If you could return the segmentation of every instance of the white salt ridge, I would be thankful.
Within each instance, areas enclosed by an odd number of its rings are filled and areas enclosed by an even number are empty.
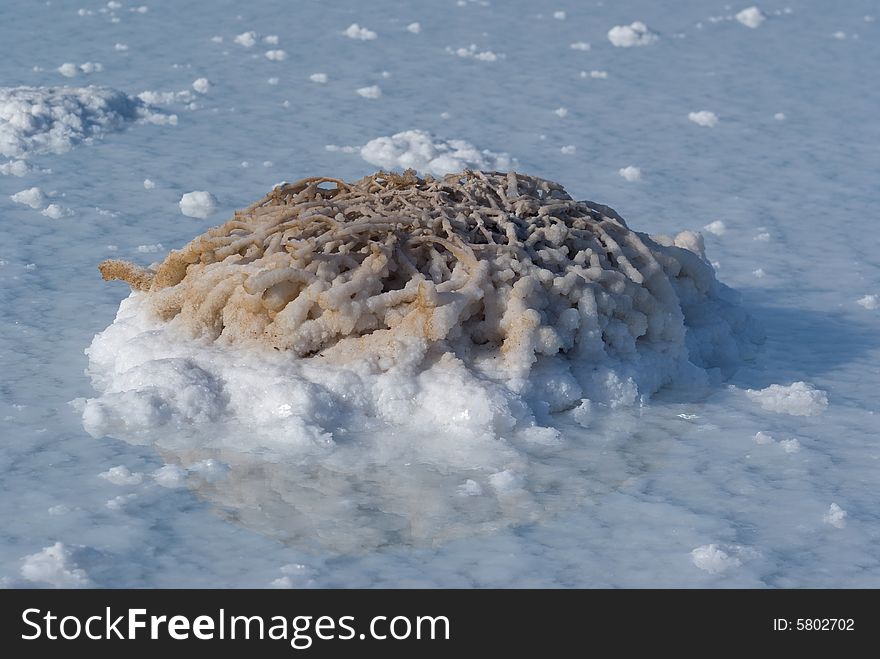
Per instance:
[[[503,493],[507,493],[512,491],[521,489],[523,484],[523,479],[520,475],[511,470],[507,469],[490,475],[487,480],[491,486],[496,492]]]
[[[216,199],[210,192],[204,191],[193,191],[188,193],[183,194],[179,202],[179,206],[182,214],[189,217],[201,219],[205,219],[215,212],[216,208]]]
[[[697,111],[688,113],[688,119],[695,124],[706,127],[713,127],[717,124],[719,120],[716,114],[710,111]]]
[[[376,99],[381,97],[382,93],[381,88],[377,85],[373,85],[356,89],[357,94],[365,98],[372,99]]]
[[[145,122],[156,125],[169,125],[176,126],[178,123],[178,118],[176,114],[160,114],[156,113],[145,118]]]
[[[799,381],[787,386],[775,384],[761,390],[746,390],[746,395],[752,400],[760,404],[762,408],[770,411],[798,416],[811,416],[819,414],[827,408],[828,404],[827,393],[803,381]]]
[[[280,49],[276,49],[265,52],[265,57],[271,61],[282,61],[286,60],[288,56],[286,51]]]
[[[483,490],[479,483],[471,479],[467,479],[463,484],[458,487],[457,492],[458,496],[479,496],[483,494]]]
[[[704,230],[717,236],[721,236],[725,234],[727,229],[725,223],[721,220],[716,220],[704,226]]]
[[[10,196],[11,200],[16,203],[28,206],[33,209],[40,209],[45,207],[46,203],[46,196],[39,187],[34,187],[20,191]]]
[[[166,488],[173,489],[183,487],[186,483],[187,471],[178,465],[172,464],[167,464],[157,470],[153,474],[153,478],[158,485]]]
[[[756,6],[752,6],[741,11],[736,14],[735,17],[738,22],[745,26],[753,29],[759,27],[766,19],[766,17],[762,11]]]
[[[176,92],[172,91],[166,92],[162,92],[149,90],[138,93],[138,98],[145,103],[153,105],[187,104],[195,100],[196,97],[191,90],[187,89]]]
[[[101,63],[90,62],[86,62],[77,66],[76,64],[67,62],[58,67],[57,71],[62,75],[66,77],[75,77],[80,73],[89,74],[101,72],[105,69]]]
[[[126,504],[136,499],[138,495],[133,493],[122,495],[118,495],[106,501],[105,505],[109,510],[116,511],[122,510]]]
[[[786,453],[795,453],[800,451],[801,446],[799,440],[795,438],[783,440],[779,442],[780,445]]]
[[[465,169],[484,170],[507,170],[513,168],[515,161],[508,154],[479,149],[468,141],[456,139],[448,140],[434,137],[431,133],[420,130],[408,130],[393,135],[373,139],[361,148],[361,157],[369,163],[384,169],[406,169],[411,168],[423,174],[441,175]]]
[[[71,551],[60,541],[34,554],[24,557],[21,569],[21,577],[35,584],[46,585],[56,588],[81,588],[88,587],[91,583],[87,573],[76,565],[73,559]]]
[[[343,33],[346,36],[351,39],[358,40],[374,40],[378,37],[377,33],[364,27],[359,26],[356,22],[347,28]]]
[[[629,182],[633,182],[641,180],[641,172],[640,168],[633,166],[628,166],[618,170],[619,175]]]
[[[828,524],[837,528],[841,529],[846,527],[846,522],[847,512],[835,503],[831,503],[828,511],[823,516],[823,521]]]
[[[713,574],[721,574],[729,570],[740,566],[741,562],[737,557],[731,556],[725,551],[715,544],[710,544],[695,548],[691,553],[691,558],[694,565],[700,569]]]
[[[624,48],[645,46],[653,44],[659,39],[658,35],[654,33],[642,22],[637,21],[627,26],[614,26],[608,33],[608,40],[616,47],[622,47]]]
[[[447,53],[456,55],[461,58],[479,60],[477,61],[494,62],[507,56],[503,54],[487,50],[481,52],[475,44],[472,44],[467,47],[454,48],[450,47],[445,48]]]
[[[157,253],[164,250],[164,246],[160,243],[154,244],[146,244],[137,246],[136,251],[140,253]]]
[[[280,589],[286,589],[310,587],[314,582],[314,570],[303,564],[288,564],[280,568],[283,576],[273,580],[269,585],[271,588]]]
[[[329,152],[356,153],[360,152],[362,147],[350,146],[342,146],[331,144],[325,146],[325,150]]]
[[[211,84],[207,78],[199,78],[192,83],[192,88],[198,93],[202,94],[206,94],[210,90]]]
[[[81,143],[98,138],[109,132],[119,130],[133,122],[154,122],[165,116],[151,107],[149,101],[132,97],[111,88],[91,86],[86,88],[29,87],[0,88],[0,155],[21,159],[48,152],[62,153]]]
[[[762,431],[758,431],[755,435],[753,439],[757,444],[762,445],[772,444],[776,442],[773,437],[768,433]]]
[[[876,294],[867,294],[855,302],[859,305],[868,310],[874,310],[880,307],[880,300]]]
[[[99,474],[100,477],[116,485],[123,486],[131,486],[140,484],[143,480],[143,474],[139,472],[131,472],[128,468],[123,465],[119,465]]]
[[[250,48],[254,46],[257,42],[257,33],[253,31],[248,31],[238,35],[234,37],[233,41],[237,44],[242,46],[246,48]]]
[[[64,217],[68,217],[74,215],[74,212],[70,209],[54,203],[48,205],[45,209],[41,211],[41,214],[51,219],[60,219]]]
[[[30,169],[26,162],[22,160],[11,160],[6,163],[0,164],[0,175],[12,175],[18,177],[24,177],[30,170]]]
[[[62,75],[66,77],[75,77],[78,73],[78,67],[73,63],[64,63],[58,67],[57,71]]]

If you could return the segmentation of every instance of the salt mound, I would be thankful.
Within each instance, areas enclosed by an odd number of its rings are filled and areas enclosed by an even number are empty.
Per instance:
[[[466,171],[439,179],[380,173],[353,183],[316,177],[277,187],[267,196],[148,269],[117,260],[100,265],[105,279],[122,278],[133,287],[112,325],[96,336],[87,351],[96,398],[76,401],[87,432],[155,446],[167,463],[174,484],[191,487],[239,524],[282,540],[349,552],[385,545],[433,543],[543,519],[613,489],[650,461],[584,441],[586,426],[623,437],[659,423],[658,437],[675,437],[677,419],[643,410],[635,420],[625,409],[669,382],[698,385],[708,380],[705,368],[733,366],[749,354],[754,335],[747,319],[704,259],[699,235],[686,232],[673,239],[633,232],[610,207],[572,200],[557,183],[514,173]],[[195,466],[210,459],[224,466],[223,477],[204,480]]]
[[[715,366],[741,358],[733,327],[744,320],[731,311],[708,263],[704,260],[700,236],[687,231],[673,239],[634,233],[611,208],[573,200],[557,183],[522,175],[465,171],[439,179],[380,173],[351,184],[337,179],[311,178],[279,187],[226,223],[203,234],[150,270],[113,259],[100,264],[104,279],[123,279],[147,297],[153,313],[189,335],[225,344],[257,345],[340,364],[365,360],[381,372],[396,367],[416,368],[448,353],[493,378],[523,383],[541,356],[557,360],[584,386],[598,367],[608,363],[630,365],[638,390],[649,395],[672,378],[689,357],[700,366]],[[686,344],[689,320],[695,350],[690,356]]]
[[[58,87],[26,87],[0,88],[0,155],[15,158],[27,158],[35,154],[48,152],[61,153],[82,142],[99,137],[106,133],[123,128],[125,124],[138,120],[152,121],[162,116],[145,103],[120,91],[105,87],[90,86],[82,88]]]

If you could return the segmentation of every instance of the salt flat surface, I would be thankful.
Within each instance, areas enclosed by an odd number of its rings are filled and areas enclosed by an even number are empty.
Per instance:
[[[0,107],[0,209],[8,247],[0,257],[0,520],[0,584],[11,586],[542,586],[880,587],[880,459],[877,393],[880,388],[880,240],[876,228],[880,89],[867,83],[880,56],[876,1],[747,3],[561,2],[549,8],[526,2],[398,4],[388,2],[311,4],[291,13],[283,1],[148,1],[147,5],[8,1],[0,27],[4,111]],[[210,410],[210,393],[194,366],[167,385],[191,392],[192,408],[143,408],[137,433],[84,414],[84,401],[97,397],[84,350],[112,322],[128,287],[101,282],[95,265],[111,256],[148,264],[264,195],[276,182],[320,174],[356,179],[375,170],[378,153],[391,164],[514,160],[519,171],[559,181],[575,197],[613,206],[633,228],[650,233],[703,232],[708,259],[767,334],[763,350],[726,380],[710,378],[702,389],[667,389],[631,406],[582,405],[546,419],[521,436],[484,428],[494,403],[433,381],[420,413],[435,415],[437,427],[395,432],[337,418],[291,384],[253,382],[254,415],[272,417],[277,432],[255,435],[248,425],[185,417],[187,409]],[[289,438],[309,437],[300,420],[324,415],[329,431],[309,438],[308,457]],[[207,192],[193,205],[203,217],[182,215],[180,201],[191,192]]]

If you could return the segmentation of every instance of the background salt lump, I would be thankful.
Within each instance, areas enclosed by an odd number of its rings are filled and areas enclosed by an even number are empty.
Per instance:
[[[608,33],[608,40],[616,47],[620,47],[624,48],[651,45],[660,38],[648,28],[643,22],[637,21],[627,26],[614,26]]]
[[[86,572],[77,566],[73,559],[71,551],[60,541],[24,558],[20,572],[22,577],[28,581],[42,585],[47,585],[57,588],[82,588],[90,585],[90,580]]]
[[[34,209],[39,209],[44,207],[46,203],[46,199],[45,195],[39,187],[33,187],[28,189],[20,191],[10,196],[11,200],[17,203],[29,206]]]
[[[741,562],[738,558],[730,556],[728,553],[714,544],[709,544],[694,549],[691,553],[692,560],[695,566],[707,572],[714,574],[720,574],[732,568],[740,566]]]
[[[718,122],[718,118],[716,114],[710,111],[697,111],[688,113],[688,119],[695,124],[706,127],[714,127]]]
[[[195,191],[183,194],[179,202],[179,206],[182,214],[186,216],[200,219],[204,219],[213,214],[216,208],[216,200],[212,194],[206,191]]]
[[[800,381],[787,386],[775,384],[761,390],[747,390],[746,394],[749,398],[758,403],[766,410],[798,416],[811,416],[821,413],[828,405],[828,400],[826,392],[815,388],[810,384]]]
[[[420,130],[406,130],[393,135],[373,139],[361,148],[360,152],[363,159],[369,163],[389,170],[411,168],[420,173],[438,176],[465,169],[506,171],[515,165],[515,160],[506,153],[497,153],[487,150],[481,150],[465,140],[435,138],[431,133]]]
[[[152,120],[158,114],[145,103],[120,91],[104,87],[89,86],[84,88],[28,87],[0,88],[0,155],[25,159],[35,154],[48,152],[61,153],[80,143],[124,127],[128,123],[140,120]]]
[[[736,20],[746,26],[753,29],[758,27],[767,19],[758,7],[753,6],[736,13]]]

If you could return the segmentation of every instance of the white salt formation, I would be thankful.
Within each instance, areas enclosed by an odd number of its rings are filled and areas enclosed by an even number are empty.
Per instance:
[[[766,17],[762,11],[756,6],[752,6],[737,13],[735,17],[737,21],[746,26],[753,29],[759,27],[766,19]]]
[[[642,22],[637,21],[627,26],[614,26],[608,33],[608,40],[616,47],[623,47],[625,48],[652,45],[660,38],[653,32]]]
[[[420,130],[407,130],[388,136],[378,137],[370,141],[360,149],[361,157],[370,164],[386,169],[413,169],[420,173],[440,176],[465,169],[494,170],[505,170],[514,166],[515,160],[506,153],[498,153],[488,150],[481,150],[466,140],[456,139],[445,140],[434,136],[428,132]]]
[[[704,259],[699,235],[687,232],[672,239],[633,232],[610,207],[572,200],[558,184],[520,174],[465,171],[439,179],[380,173],[353,183],[317,177],[276,187],[269,195],[148,269],[114,259],[100,265],[105,278],[126,280],[134,289],[110,327],[95,337],[87,352],[96,398],[76,401],[88,433],[153,444],[170,464],[153,478],[158,485],[191,487],[249,528],[289,542],[306,542],[345,551],[403,542],[430,543],[542,519],[624,480],[633,472],[624,455],[568,441],[558,427],[590,425],[594,409],[634,404],[670,381],[698,387],[709,380],[702,367],[728,367],[748,355],[751,338],[746,315],[738,311]],[[191,465],[209,460],[225,466],[223,473],[208,480]],[[583,460],[601,462],[596,478],[583,479]],[[368,496],[370,513],[349,504]]]
[[[846,527],[846,520],[847,512],[836,503],[832,503],[827,511],[823,516],[823,521],[828,524],[841,529]]]
[[[696,111],[688,113],[688,119],[695,124],[706,127],[714,127],[718,122],[718,118],[716,114],[710,111]]]
[[[180,210],[183,215],[199,219],[204,219],[211,215],[216,209],[216,200],[212,194],[206,191],[194,191],[183,194],[179,203]]]
[[[23,578],[31,582],[56,588],[82,588],[90,585],[90,580],[86,572],[77,566],[72,557],[71,551],[60,541],[24,558],[21,567],[21,574]]]
[[[720,574],[732,568],[740,567],[741,562],[738,558],[731,556],[721,548],[714,544],[710,544],[695,548],[691,553],[691,557],[694,565],[700,569],[713,574]]]
[[[762,390],[746,390],[746,395],[752,400],[758,403],[766,410],[798,416],[812,416],[821,413],[828,405],[827,393],[800,380],[788,386],[774,384]]]
[[[160,115],[151,109],[146,102],[110,88],[90,86],[82,88],[56,87],[26,87],[0,88],[0,155],[15,158],[25,159],[35,154],[50,152],[59,153],[66,151],[79,143],[100,137],[105,133],[123,128],[127,123],[139,120],[155,121]]]

